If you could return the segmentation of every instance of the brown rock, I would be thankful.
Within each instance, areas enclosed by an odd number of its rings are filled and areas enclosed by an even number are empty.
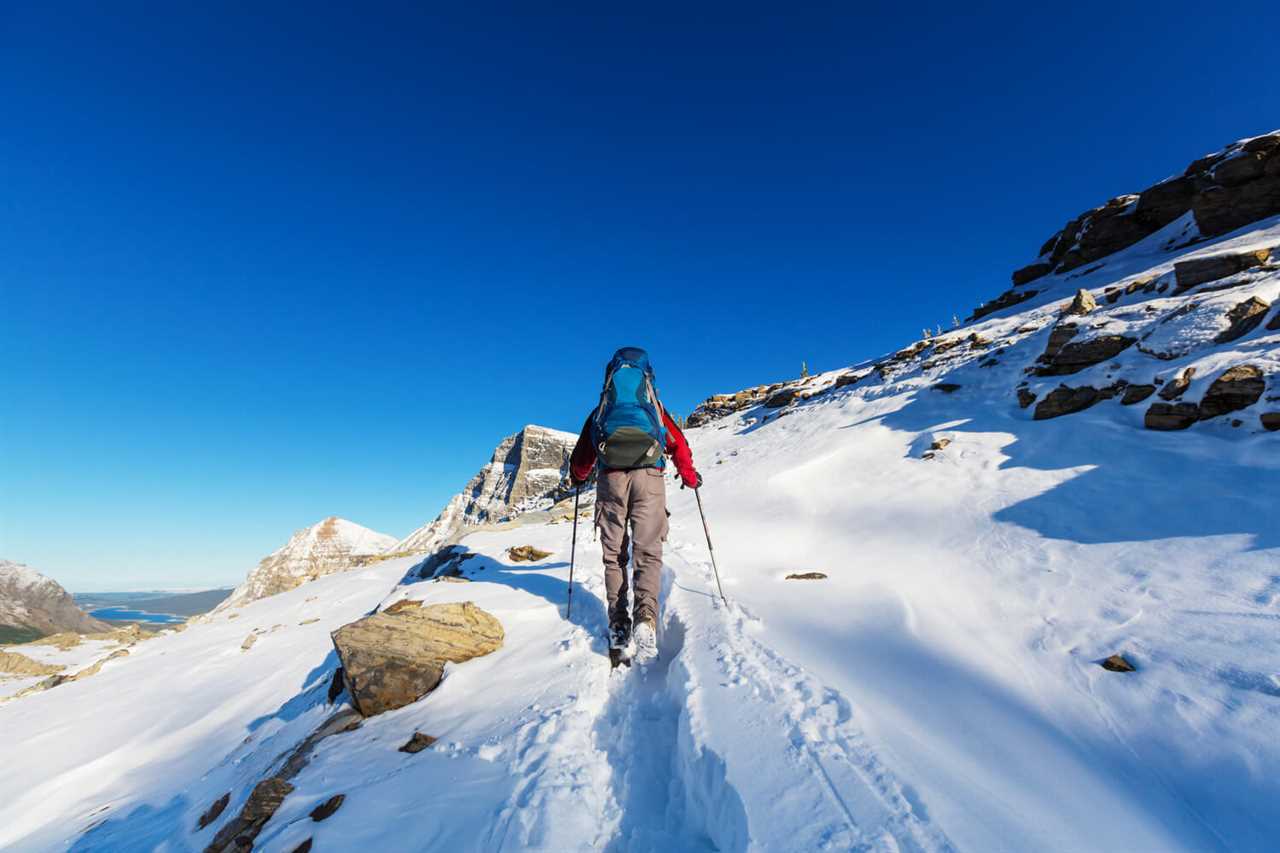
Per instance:
[[[229,803],[230,797],[230,792],[226,792],[219,798],[199,817],[197,825],[197,831],[202,830],[218,819],[224,811]]]
[[[938,383],[930,387],[934,390],[949,394],[953,393],[962,387],[960,384],[954,383]]]
[[[1262,427],[1269,431],[1280,431],[1280,410],[1273,412],[1265,412],[1260,415],[1260,422]]]
[[[1144,418],[1144,424],[1147,429],[1166,431],[1180,430],[1188,428],[1198,420],[1198,407],[1192,403],[1154,403],[1148,409]]]
[[[1203,283],[1220,279],[1266,263],[1271,257],[1271,249],[1263,249],[1219,254],[1176,262],[1174,266],[1177,289],[1182,291]]]
[[[1046,348],[1041,360],[1047,362],[1051,362],[1068,342],[1075,337],[1079,330],[1079,326],[1075,323],[1065,322],[1055,326],[1050,332]]]
[[[422,605],[422,601],[413,599],[403,599],[397,601],[385,608],[383,612],[390,613],[396,613],[413,609],[420,609]]]
[[[985,303],[974,310],[968,320],[970,322],[980,319],[994,313],[1016,305],[1033,298],[1040,291],[1030,290],[1021,291],[1017,290],[1009,290],[989,302]]]
[[[242,651],[247,651],[251,649],[257,641],[258,637],[258,633],[250,633],[241,644]]]
[[[1121,405],[1133,405],[1143,401],[1150,397],[1156,390],[1156,385],[1140,384],[1138,385],[1130,385],[1125,388],[1124,394],[1121,400]]]
[[[932,442],[929,449],[933,451],[940,451],[946,448],[951,442],[951,440],[946,438],[940,438]]]
[[[1110,359],[1134,344],[1138,339],[1121,335],[1109,334],[1094,337],[1084,341],[1066,343],[1048,363],[1037,371],[1041,375],[1065,375],[1078,372],[1086,368]]]
[[[850,372],[841,375],[836,378],[833,387],[838,389],[844,387],[855,384],[867,375]]]
[[[1095,404],[1100,397],[1099,391],[1093,387],[1087,386],[1072,388],[1065,385],[1061,385],[1047,394],[1036,406],[1033,417],[1036,420],[1049,419],[1081,411]]]
[[[1251,365],[1240,365],[1229,369],[1222,374],[1211,384],[1199,406],[1199,415],[1201,419],[1206,419],[1246,408],[1257,402],[1265,391],[1265,380],[1263,372],[1258,367]]]
[[[1224,343],[1234,341],[1252,331],[1260,325],[1270,307],[1269,303],[1255,296],[1238,304],[1228,311],[1227,318],[1230,322],[1230,326],[1214,338],[1214,343]]]
[[[785,579],[790,580],[818,580],[825,579],[828,577],[825,573],[813,571],[814,572],[798,573],[788,574]]]
[[[1173,380],[1164,385],[1159,392],[1159,396],[1162,400],[1171,401],[1181,397],[1190,386],[1191,379],[1195,376],[1196,368],[1189,367],[1184,370]]]
[[[1133,672],[1137,670],[1122,654],[1113,654],[1101,662],[1101,666],[1105,669],[1115,672]]]
[[[310,816],[313,821],[319,822],[325,820],[333,815],[341,807],[345,800],[345,794],[337,794],[325,801],[310,812]]]
[[[552,554],[549,552],[543,551],[530,545],[514,546],[507,550],[508,558],[515,562],[532,562],[544,559]]]
[[[415,731],[409,741],[399,748],[399,751],[412,754],[415,754],[428,748],[437,742],[438,738]]]
[[[1012,272],[1012,283],[1016,287],[1026,284],[1051,272],[1053,268],[1053,264],[1047,261],[1038,261]]]
[[[254,840],[265,824],[271,818],[294,787],[290,782],[278,777],[270,777],[257,784],[238,816],[223,827],[206,849],[206,853],[223,853],[251,848]]]
[[[377,613],[342,627],[333,633],[333,641],[343,665],[345,681],[355,706],[363,716],[371,716],[415,702],[435,688],[441,680],[446,662],[460,663],[489,653],[501,647],[505,635],[498,620],[471,602],[432,605],[396,613]]]
[[[1108,304],[1114,304],[1122,297],[1123,293],[1122,289],[1118,287],[1110,287],[1105,290],[1104,295]]]
[[[1062,314],[1065,316],[1083,316],[1088,314],[1097,308],[1097,302],[1090,292],[1084,289],[1079,289],[1076,293],[1071,303],[1063,309]]]
[[[781,389],[770,395],[764,402],[765,407],[772,409],[780,408],[789,404],[794,401],[800,389],[793,387]]]
[[[309,837],[292,850],[291,853],[310,853],[313,846],[313,838]]]
[[[1036,394],[1025,388],[1019,388],[1017,392],[1019,407],[1025,409],[1035,402],[1037,398]]]

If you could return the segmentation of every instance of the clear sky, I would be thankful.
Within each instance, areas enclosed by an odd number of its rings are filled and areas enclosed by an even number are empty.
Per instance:
[[[684,413],[709,394],[851,363],[895,348],[997,293],[1062,222],[1114,195],[1143,188],[1229,141],[1280,127],[1275,4],[730,4],[317,4],[11,3],[0,19],[0,556],[23,561],[78,590],[233,583],[294,530],[334,513],[398,536],[433,517],[505,436],[529,421],[575,431],[595,399],[603,363],[620,344],[649,348],[668,407]]]

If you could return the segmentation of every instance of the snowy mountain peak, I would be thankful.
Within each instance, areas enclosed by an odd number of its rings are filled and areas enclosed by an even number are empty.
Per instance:
[[[578,437],[574,434],[531,424],[499,443],[491,458],[435,519],[395,544],[393,552],[428,553],[455,540],[464,528],[506,521],[527,512],[548,509],[558,496],[557,492],[567,472],[568,460]]]
[[[286,591],[322,576],[345,571],[363,565],[384,552],[395,543],[395,538],[336,516],[330,516],[315,524],[295,532],[286,544],[263,559],[240,586],[213,612],[218,612]]]
[[[88,616],[76,606],[70,594],[55,581],[23,564],[8,560],[0,560],[0,626],[29,629],[45,634],[63,631],[86,632],[106,630],[105,624]]]

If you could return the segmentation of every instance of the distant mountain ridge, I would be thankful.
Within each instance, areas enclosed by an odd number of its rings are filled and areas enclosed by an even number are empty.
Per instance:
[[[36,632],[41,635],[65,632],[85,633],[109,630],[108,625],[87,615],[75,603],[71,595],[55,581],[23,564],[7,560],[0,560],[0,626],[19,631]]]
[[[211,612],[215,613],[289,590],[322,576],[349,570],[383,554],[395,544],[395,538],[332,515],[314,525],[296,531],[286,544],[261,560],[257,567],[250,572],[245,581]]]
[[[568,462],[578,435],[535,425],[528,425],[498,444],[491,458],[450,501],[437,517],[395,544],[392,552],[429,553],[455,541],[468,528],[508,521],[525,512],[548,509],[563,495],[558,492],[568,471]]]

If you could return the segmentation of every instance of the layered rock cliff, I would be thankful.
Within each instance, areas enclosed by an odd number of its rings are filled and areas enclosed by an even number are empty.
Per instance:
[[[71,595],[55,581],[22,564],[0,559],[0,627],[37,632],[42,635],[64,632],[84,633],[109,630],[108,625],[87,615],[76,606]]]
[[[234,592],[212,612],[216,613],[289,590],[322,576],[347,571],[379,557],[395,543],[394,537],[374,531],[344,519],[330,517],[312,526],[296,531],[285,545],[263,559]]]
[[[560,486],[567,474],[568,461],[577,439],[577,435],[534,425],[530,425],[499,443],[490,461],[482,467],[434,520],[416,530],[393,547],[392,552],[428,553],[457,540],[465,528],[508,521],[526,512],[549,509],[560,496]]]
[[[705,425],[739,412],[750,423],[782,416],[851,384],[883,395],[921,389],[953,396],[956,412],[991,403],[1020,408],[1027,419],[1046,420],[1107,405],[1109,416],[1134,427],[1171,432],[1195,427],[1244,434],[1280,431],[1280,244],[1280,131],[1236,142],[1191,164],[1185,173],[1135,195],[1120,196],[1073,219],[1041,248],[1039,260],[1013,273],[1014,287],[975,310],[966,327],[922,339],[890,355],[842,370],[709,398],[689,415],[689,426]]]

